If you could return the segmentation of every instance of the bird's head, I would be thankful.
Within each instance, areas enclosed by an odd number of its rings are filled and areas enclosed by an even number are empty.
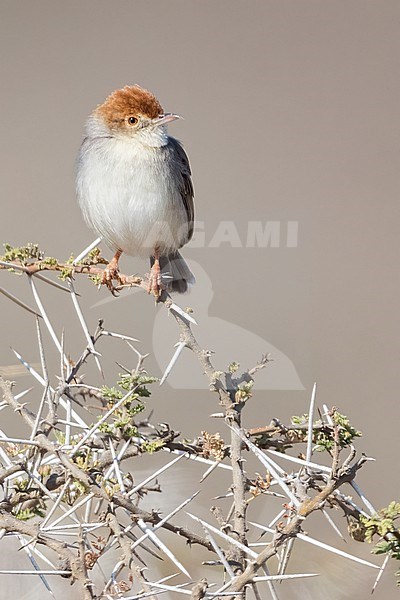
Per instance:
[[[165,124],[180,118],[179,116],[171,113],[165,113],[157,98],[151,93],[137,85],[125,87],[115,91],[100,105],[96,108],[92,116],[95,122],[105,128],[112,137],[134,139],[148,146],[160,146],[166,144],[166,135]]]

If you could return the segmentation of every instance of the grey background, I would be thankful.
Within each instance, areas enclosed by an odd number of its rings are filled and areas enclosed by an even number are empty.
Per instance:
[[[338,406],[364,434],[356,446],[378,460],[361,471],[359,481],[377,508],[400,496],[397,473],[399,368],[398,265],[399,15],[398,1],[221,1],[92,1],[2,0],[0,7],[0,132],[1,206],[0,239],[16,245],[36,240],[47,254],[63,258],[84,248],[93,238],[81,219],[74,195],[74,162],[87,114],[115,88],[136,82],[156,93],[166,110],[180,113],[186,119],[170,126],[170,132],[183,140],[193,168],[198,220],[205,222],[206,248],[185,248],[184,255],[202,267],[214,292],[210,305],[200,283],[180,304],[200,306],[207,301],[208,315],[236,325],[276,347],[292,361],[305,389],[300,391],[256,390],[245,419],[245,426],[261,425],[276,416],[287,422],[291,415],[306,412],[313,382],[318,381],[318,403]],[[153,323],[160,312],[144,294],[127,295],[116,301],[92,306],[108,297],[81,280],[78,284],[90,328],[103,316],[108,328],[140,337],[142,351],[152,351]],[[316,582],[282,586],[281,598],[364,598],[370,591],[375,572],[308,549],[310,570],[322,570],[327,574]],[[166,389],[154,394],[156,417],[194,435],[209,425],[208,414],[216,409],[215,397],[208,393],[205,381],[204,390]],[[207,247],[220,221],[232,220],[245,244],[248,221],[279,221],[284,232],[288,221],[298,221],[298,248],[233,248],[226,243],[217,248]],[[12,345],[33,362],[38,362],[32,319],[0,297],[2,338],[0,365],[16,364],[8,346]],[[67,298],[57,291],[41,288],[58,332],[65,326],[68,351],[75,357],[85,343]],[[39,582],[5,580],[0,597],[39,597],[43,592]],[[113,360],[134,361],[124,348],[116,345],[106,366],[106,382],[112,384],[118,371]],[[1,284],[32,303],[25,281],[2,272]],[[374,597],[380,599],[395,598],[395,581],[388,571]],[[227,326],[226,340],[233,361],[244,342]],[[146,264],[126,256],[121,263],[125,272],[146,272]],[[172,353],[178,334],[173,327],[166,339],[154,338]],[[349,542],[347,549],[369,558],[369,548]],[[209,348],[207,322],[198,328],[201,343]],[[178,487],[190,477],[188,465],[174,483]],[[148,368],[159,375],[162,367],[151,357]],[[20,389],[30,386],[29,378],[17,379]],[[260,358],[258,346],[252,360]],[[2,557],[0,567],[11,558]]]

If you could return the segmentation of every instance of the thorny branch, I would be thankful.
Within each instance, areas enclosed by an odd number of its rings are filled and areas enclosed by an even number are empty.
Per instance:
[[[218,555],[214,565],[223,565],[228,581],[213,593],[205,577],[191,587],[191,597],[237,598],[240,591],[242,599],[250,587],[258,598],[260,581],[267,580],[272,597],[277,597],[266,567],[267,562],[301,534],[304,520],[313,512],[332,507],[340,507],[347,517],[357,521],[374,512],[363,494],[361,498],[368,509],[367,513],[340,491],[344,484],[353,484],[357,472],[368,459],[364,456],[357,460],[352,441],[358,434],[334,408],[311,426],[306,416],[285,426],[276,418],[268,425],[244,430],[241,414],[251,398],[254,376],[271,360],[267,355],[251,369],[237,375],[238,365],[232,363],[226,372],[217,370],[211,360],[211,353],[199,346],[187,316],[164,291],[159,300],[173,315],[179,327],[181,345],[193,352],[209,382],[210,390],[217,393],[225,422],[230,431],[230,443],[226,446],[219,435],[204,432],[192,443],[184,439],[168,425],[163,430],[152,425],[149,419],[138,420],[149,385],[154,381],[143,368],[144,357],[131,346],[138,355],[138,366],[121,380],[122,391],[88,385],[80,377],[81,366],[93,355],[98,362],[95,344],[105,334],[127,341],[132,337],[105,332],[101,321],[93,336],[87,330],[71,284],[70,291],[88,343],[77,362],[69,364],[35,291],[38,313],[7,292],[6,296],[38,317],[39,313],[61,353],[62,380],[54,390],[50,387],[39,323],[37,328],[43,379],[26,363],[28,370],[45,385],[41,405],[47,398],[48,414],[42,418],[40,409],[36,414],[14,394],[13,385],[0,377],[3,403],[19,415],[31,433],[30,438],[16,440],[0,434],[0,484],[3,488],[3,499],[0,503],[0,529],[7,535],[25,536],[34,552],[37,545],[44,545],[54,552],[67,577],[78,586],[82,599],[113,598],[128,593],[130,598],[157,597],[157,590],[179,589],[162,581],[150,582],[143,574],[144,561],[136,552],[140,550],[155,555],[144,543],[150,540],[165,559],[171,560],[179,571],[188,576],[186,569],[155,533],[161,528],[185,539],[190,546],[197,544]],[[123,470],[123,462],[161,449],[179,453],[209,464],[207,476],[228,459],[232,475],[232,486],[225,497],[232,497],[233,504],[225,517],[218,506],[211,509],[220,529],[198,519],[207,535],[203,537],[184,527],[171,523],[171,517],[194,497],[190,497],[169,516],[162,518],[157,511],[146,511],[139,506],[143,496],[160,489],[159,485],[136,484],[130,474]],[[43,271],[58,271],[65,280],[85,273],[98,284],[103,270],[98,266],[106,263],[97,250],[77,265],[43,257],[34,245],[7,254],[0,262],[0,268],[22,272],[30,278],[41,277]],[[277,518],[271,541],[258,555],[248,545],[249,524],[246,518],[250,501],[258,501],[269,494],[286,498],[284,514]],[[121,557],[104,583],[103,591],[98,595],[90,573],[109,549],[116,545],[121,549]],[[311,444],[328,451],[332,458],[331,468],[285,454],[293,445],[305,443],[310,457]],[[249,476],[244,470],[244,455],[253,452],[265,468],[266,476]],[[78,406],[90,413],[88,399],[105,414],[96,425],[86,424],[72,406]],[[286,473],[267,453],[278,449],[285,458],[298,466],[298,472]],[[129,286],[147,287],[142,277],[121,275],[116,293]],[[74,527],[76,544],[69,544],[59,537]],[[349,456],[341,463],[341,453],[346,446],[352,448]],[[305,577],[310,574],[287,575],[281,570],[278,578]],[[228,546],[224,551],[213,535],[219,535]],[[360,562],[365,561],[334,549],[336,553]],[[71,426],[83,428],[83,433],[70,434]],[[176,458],[152,476],[173,465]],[[263,579],[256,575],[261,568],[266,574]],[[66,419],[60,417],[61,408],[66,410]],[[60,284],[44,279],[59,288]],[[385,539],[393,540],[392,532]],[[133,597],[134,586],[139,588]]]
[[[24,522],[7,513],[2,511],[0,517],[0,528],[7,533],[12,533],[17,532],[26,536],[33,542],[45,545],[52,550],[58,555],[60,561],[63,561],[63,565],[67,567],[65,570],[72,570],[72,580],[78,584],[83,600],[92,600],[96,597],[93,595],[91,582],[86,577],[86,570],[80,557],[70,550],[67,544],[44,535],[36,524]]]

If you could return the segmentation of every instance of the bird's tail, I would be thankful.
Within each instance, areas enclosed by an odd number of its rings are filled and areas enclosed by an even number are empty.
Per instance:
[[[195,278],[184,259],[179,252],[178,252],[165,256],[161,256],[159,260],[162,279],[168,291],[180,293],[185,293],[195,282]],[[152,267],[154,263],[154,257],[150,257],[150,263]]]

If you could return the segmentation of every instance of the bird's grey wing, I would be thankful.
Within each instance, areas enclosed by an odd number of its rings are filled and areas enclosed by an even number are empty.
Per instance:
[[[187,214],[188,224],[188,235],[185,244],[192,238],[194,226],[194,190],[191,178],[191,171],[187,155],[181,143],[177,140],[175,138],[169,137],[168,141],[169,151],[172,153],[173,163],[176,167],[178,176],[181,199]]]

